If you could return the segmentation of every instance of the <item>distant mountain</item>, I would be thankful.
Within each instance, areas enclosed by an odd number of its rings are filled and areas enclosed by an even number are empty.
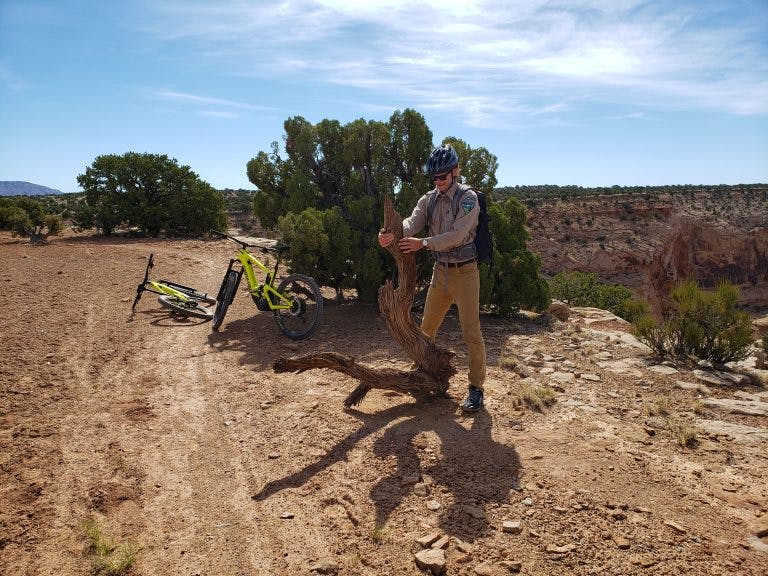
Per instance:
[[[44,186],[22,181],[0,181],[0,196],[28,195],[29,196],[46,195],[63,194],[60,190],[54,189]]]

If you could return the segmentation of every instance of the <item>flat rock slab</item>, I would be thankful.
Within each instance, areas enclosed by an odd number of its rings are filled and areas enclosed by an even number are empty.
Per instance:
[[[751,378],[747,375],[729,372],[717,371],[713,371],[697,370],[699,369],[693,371],[694,377],[699,380],[710,384],[724,387],[737,385],[738,386],[751,384]]]
[[[723,399],[715,398],[707,398],[700,401],[704,406],[719,409],[729,413],[746,415],[763,416],[768,416],[768,403],[754,400]]]
[[[598,362],[597,365],[602,368],[618,374],[629,376],[642,377],[645,373],[639,368],[644,368],[643,363],[634,358],[627,358],[618,360]]]
[[[711,434],[729,436],[733,437],[736,441],[746,443],[758,443],[768,441],[768,429],[763,428],[759,428],[716,420],[696,419],[696,426],[701,429],[706,431]]]

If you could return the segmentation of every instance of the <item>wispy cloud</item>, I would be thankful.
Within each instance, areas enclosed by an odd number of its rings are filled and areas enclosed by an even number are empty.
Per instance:
[[[176,102],[203,105],[215,105],[238,109],[255,110],[265,109],[263,107],[251,104],[224,99],[197,95],[179,92],[158,90],[160,91],[150,91],[151,95],[157,98]]]
[[[0,64],[0,82],[12,91],[17,92],[25,90],[29,87],[29,83],[26,80],[14,73],[1,63]]]
[[[216,118],[233,119],[240,117],[240,111],[261,111],[268,110],[268,107],[242,102],[219,98],[166,90],[149,90],[144,93],[150,98],[170,102],[190,109],[194,113],[203,116]]]
[[[705,0],[671,3],[661,0],[579,0],[527,0],[516,4],[467,0],[454,2],[389,0],[286,0],[277,3],[209,2],[162,3],[151,31],[168,46],[180,41],[235,75],[302,77],[313,84],[330,84],[369,91],[371,98],[389,102],[393,93],[412,102],[411,107],[461,111],[469,125],[490,125],[518,122],[522,116],[564,114],[592,98],[628,106],[712,109],[735,114],[768,114],[768,58],[765,47],[768,17],[768,4],[738,0],[724,4]],[[215,104],[239,108],[223,100]]]

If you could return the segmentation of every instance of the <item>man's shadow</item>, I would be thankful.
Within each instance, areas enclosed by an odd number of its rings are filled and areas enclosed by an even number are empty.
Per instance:
[[[514,448],[494,441],[491,434],[493,421],[486,411],[475,414],[469,429],[462,425],[463,418],[455,415],[456,403],[449,399],[431,398],[430,400],[396,406],[375,414],[367,414],[354,410],[348,412],[362,421],[361,426],[339,442],[322,458],[300,470],[279,479],[268,482],[252,499],[263,500],[282,490],[303,485],[319,472],[342,460],[358,442],[384,428],[392,421],[405,418],[387,430],[373,445],[373,454],[383,459],[393,456],[397,459],[397,470],[371,486],[370,495],[375,507],[376,526],[384,526],[416,479],[432,480],[426,483],[431,493],[423,500],[437,500],[441,505],[438,514],[438,524],[445,533],[469,542],[491,531],[485,506],[492,503],[508,503],[510,490],[517,486],[520,473],[519,458]],[[418,449],[413,440],[420,434],[434,432],[439,440],[439,446],[431,446],[431,451]]]

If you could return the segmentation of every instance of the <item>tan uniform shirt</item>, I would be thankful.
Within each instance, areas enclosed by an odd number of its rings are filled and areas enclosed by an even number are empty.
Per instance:
[[[430,236],[427,237],[427,248],[434,253],[437,261],[450,263],[467,261],[475,257],[474,241],[479,215],[479,206],[476,193],[467,187],[455,183],[442,195],[436,188],[421,197],[411,215],[403,221],[403,237],[413,236],[428,225]],[[439,195],[432,211],[430,222],[427,222],[429,202],[434,194]],[[461,194],[459,210],[454,219],[454,194]]]

